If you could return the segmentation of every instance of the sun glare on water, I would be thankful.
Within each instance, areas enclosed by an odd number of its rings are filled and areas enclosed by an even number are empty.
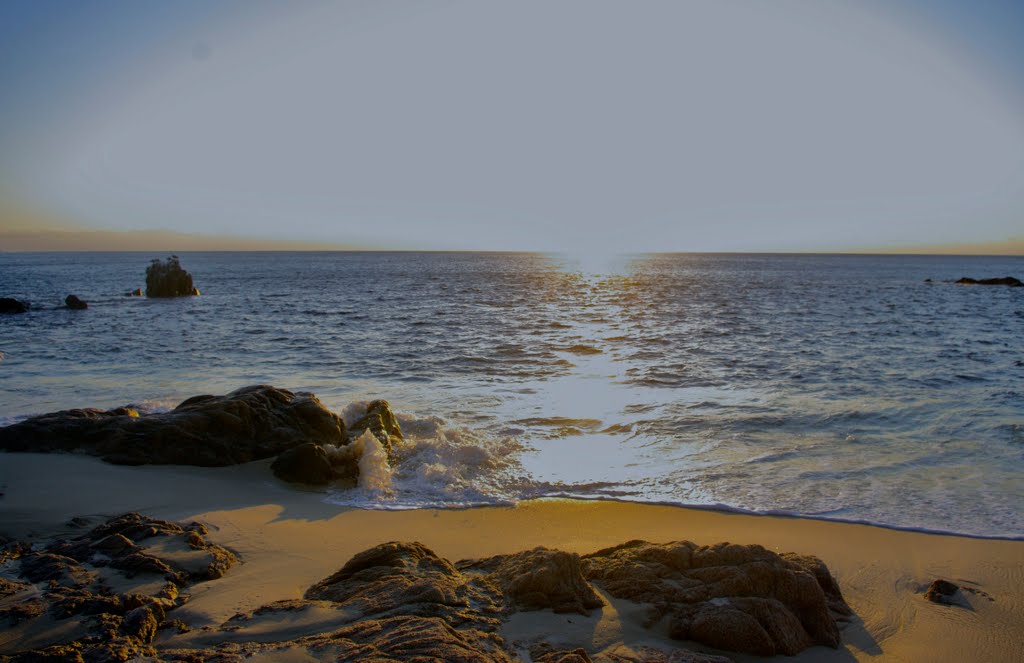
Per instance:
[[[627,275],[635,258],[626,254],[606,252],[563,252],[550,254],[551,259],[560,270],[570,273],[578,273],[589,279],[600,279]]]

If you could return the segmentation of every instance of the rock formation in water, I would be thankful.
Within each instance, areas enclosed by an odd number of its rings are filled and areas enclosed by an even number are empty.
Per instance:
[[[9,541],[0,547],[0,559],[12,573],[18,574],[18,580],[0,580],[0,624],[11,628],[49,622],[55,636],[37,649],[15,653],[9,658],[0,654],[0,660],[22,663],[41,661],[124,661],[143,656],[158,656],[152,644],[158,630],[183,626],[179,620],[168,620],[168,615],[190,598],[182,592],[189,586],[223,576],[238,561],[233,553],[206,540],[207,529],[197,522],[183,526],[130,513],[110,520],[83,534],[34,545]]]
[[[340,446],[348,442],[345,426],[340,417],[326,409],[312,393],[298,393],[263,385],[242,388],[224,396],[203,395],[189,398],[167,413],[141,414],[130,406],[110,410],[72,409],[38,416],[0,429],[0,450],[27,452],[75,452],[98,456],[111,463],[132,465],[151,464],[176,464],[206,466],[226,466],[270,457],[308,442]]]
[[[179,259],[175,254],[164,261],[155,258],[146,269],[146,296],[156,298],[198,295],[199,291],[193,284],[192,276],[181,267]]]
[[[30,307],[28,303],[12,298],[3,297],[5,298],[0,298],[0,314],[11,314],[24,313],[28,311]]]
[[[142,288],[137,288],[124,294],[125,296],[134,297],[140,297],[144,295]]]
[[[393,448],[401,443],[403,435],[396,417],[393,412],[387,400],[375,400],[368,404],[365,414],[349,427],[350,438],[354,440],[360,437],[365,430],[369,430],[381,443],[387,453],[389,461],[393,459]]]
[[[668,651],[639,646],[629,659],[577,649],[559,650],[544,640],[508,642],[502,634],[501,626],[514,612],[550,609],[579,613],[592,620],[603,602],[591,582],[612,594],[651,605],[651,623],[668,616],[672,636],[694,640],[722,649],[759,654],[796,653],[813,644],[838,645],[838,629],[830,610],[850,614],[827,568],[817,558],[773,554],[758,546],[628,543],[584,556],[553,550],[540,549],[453,564],[418,542],[389,542],[355,555],[337,572],[311,586],[301,599],[285,599],[233,617],[216,629],[205,629],[199,645],[190,639],[190,626],[168,614],[184,601],[179,589],[224,573],[236,559],[230,552],[206,542],[202,525],[178,526],[128,513],[74,539],[50,543],[42,550],[30,552],[27,546],[7,545],[20,560],[20,578],[0,583],[0,616],[16,622],[47,617],[80,620],[86,629],[55,630],[48,647],[15,654],[13,661],[41,660],[43,653],[100,660],[113,647],[129,656],[148,656],[157,661],[240,661],[248,657],[320,658],[328,652],[333,660],[510,662],[518,659],[515,648],[547,663],[577,663],[623,661],[688,661],[692,663],[724,663],[728,658],[680,649]],[[138,574],[141,581],[156,578],[167,583],[150,595],[97,592],[96,565]],[[146,549],[162,537],[178,537],[192,550],[202,552],[202,562],[188,571]],[[267,625],[289,623],[275,638]],[[153,636],[164,628],[168,634],[154,647]],[[218,640],[231,642],[216,649],[203,648]]]
[[[77,310],[84,310],[88,308],[88,304],[77,296],[73,294],[69,294],[65,299],[65,306],[70,309]]]
[[[968,277],[962,277],[956,281],[957,284],[972,285],[1001,285],[1011,287],[1024,287],[1024,284],[1019,279],[1008,276],[1000,278],[976,279]]]

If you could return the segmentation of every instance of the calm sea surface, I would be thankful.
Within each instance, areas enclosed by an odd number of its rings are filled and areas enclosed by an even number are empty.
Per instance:
[[[453,507],[555,495],[686,504],[796,514],[989,536],[1024,537],[1024,289],[953,285],[947,279],[1024,275],[1024,258],[768,255],[650,255],[604,260],[525,254],[363,253],[182,253],[202,297],[154,301],[122,294],[141,285],[152,253],[76,254],[0,254],[0,294],[32,301],[30,314],[0,317],[0,424],[64,407],[138,405],[157,411],[199,393],[223,393],[255,382],[314,392],[331,408],[343,412],[352,403],[383,396],[401,413],[406,437],[389,493],[340,489],[324,495],[330,502],[382,508]],[[69,292],[90,302],[87,312],[60,308]]]

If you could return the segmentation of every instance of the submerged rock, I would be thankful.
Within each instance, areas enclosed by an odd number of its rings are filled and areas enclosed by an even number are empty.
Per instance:
[[[12,298],[3,297],[5,298],[0,298],[0,314],[11,314],[24,313],[28,311],[30,307],[28,303]]]
[[[1013,277],[1008,276],[1002,278],[976,279],[968,277],[962,277],[956,281],[957,284],[974,285],[1001,285],[1011,287],[1024,287],[1024,283]]]
[[[242,388],[224,396],[205,395],[188,398],[168,413],[141,414],[128,406],[114,410],[76,409],[46,414],[0,429],[0,450],[27,452],[76,452],[97,456],[116,464],[174,464],[208,466],[226,466],[271,457],[305,443],[345,445],[348,439],[343,421],[324,407],[313,394],[285,390],[265,385]]]
[[[65,299],[65,304],[67,308],[75,310],[84,310],[88,308],[88,304],[75,295],[70,293]]]
[[[599,583],[615,597],[653,604],[652,623],[667,616],[670,635],[677,639],[688,639],[722,649],[765,656],[781,654],[794,655],[814,644],[837,647],[840,640],[836,617],[851,614],[838,591],[838,586],[819,559],[806,556],[784,557],[755,545],[720,544],[708,547],[686,542],[663,544],[633,541],[583,557],[583,572],[590,581]]]
[[[189,296],[199,294],[198,290],[193,284],[192,276],[181,267],[178,256],[172,255],[165,262],[155,258],[146,269],[146,296],[155,298]]]

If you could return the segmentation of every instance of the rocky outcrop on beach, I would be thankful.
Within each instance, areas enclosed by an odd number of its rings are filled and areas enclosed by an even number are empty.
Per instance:
[[[30,307],[29,304],[13,298],[4,297],[0,299],[0,314],[15,314],[28,312]]]
[[[65,306],[70,309],[77,310],[84,310],[88,308],[88,304],[77,296],[73,294],[69,294],[65,299]]]
[[[586,579],[600,584],[613,596],[651,605],[651,624],[667,619],[670,636],[682,640],[691,640],[721,649],[765,656],[794,655],[812,645],[838,646],[840,638],[836,619],[851,615],[833,578],[821,561],[813,557],[776,554],[758,545],[721,544],[703,547],[690,542],[655,544],[633,541],[585,556],[582,563]]]
[[[1011,287],[1024,287],[1024,284],[1019,279],[1008,276],[1000,278],[976,279],[968,277],[962,277],[956,281],[957,284],[968,285],[999,285]]]
[[[199,523],[180,525],[131,513],[106,521],[82,534],[34,545],[24,542],[7,542],[0,553],[0,558],[18,579],[0,582],[0,625],[26,633],[33,631],[33,627],[50,628],[55,635],[43,647],[21,652],[7,648],[11,656],[0,655],[0,660],[16,662],[41,661],[125,661],[134,657],[158,655],[152,644],[159,630],[182,624],[167,617],[190,598],[184,590],[193,585],[223,576],[238,560],[232,552],[206,540],[207,529]]]
[[[394,458],[394,449],[403,439],[399,423],[387,400],[371,401],[349,431],[340,417],[327,409],[312,393],[289,391],[264,384],[242,388],[223,396],[203,395],[191,397],[167,413],[147,413],[129,405],[110,410],[72,409],[41,415],[0,429],[0,451],[49,453],[64,452],[92,455],[111,463],[128,465],[171,464],[202,466],[228,466],[277,456],[270,469],[283,481],[312,485],[325,485],[332,482],[352,486],[359,482],[368,441],[379,441],[379,461],[385,472]]]
[[[199,295],[198,289],[194,286],[192,276],[181,266],[178,256],[173,255],[164,261],[155,258],[146,269],[146,297],[161,298]]]
[[[313,394],[258,385],[242,388],[223,396],[203,395],[189,398],[169,412],[145,414],[130,406],[110,410],[72,409],[38,416],[0,429],[0,450],[27,452],[74,452],[97,456],[111,463],[131,465],[154,464],[175,464],[205,466],[225,466],[271,457],[305,443],[340,446],[349,443],[343,420],[324,407]]]
[[[184,600],[178,589],[221,573],[227,567],[213,563],[184,575],[169,559],[159,560],[170,569],[164,589],[147,596],[88,591],[79,597],[80,587],[96,587],[95,559],[111,567],[159,536],[183,537],[192,549],[210,550],[201,525],[179,526],[130,514],[97,527],[87,535],[48,546],[41,554],[57,559],[31,568],[22,560],[22,576],[0,605],[46,584],[38,613],[82,620],[81,635],[48,643],[50,648],[20,653],[9,660],[21,661],[45,653],[96,658],[97,648],[116,646],[131,655],[144,655],[155,661],[241,661],[252,656],[343,660],[509,662],[521,659],[516,652],[529,651],[533,660],[549,663],[668,663],[724,663],[729,658],[679,647],[668,649],[642,645],[623,652],[557,648],[542,635],[536,640],[510,642],[505,623],[516,612],[549,610],[576,614],[573,619],[599,619],[604,603],[596,589],[650,606],[649,627],[668,618],[671,635],[729,651],[767,655],[798,652],[813,644],[839,644],[834,612],[849,612],[827,568],[816,558],[771,553],[758,546],[700,546],[687,542],[657,544],[635,541],[584,556],[542,548],[478,560],[450,561],[417,542],[388,542],[355,555],[336,572],[311,586],[301,599],[282,600],[231,617],[218,628],[194,630],[171,614]],[[220,548],[210,559],[234,559],[229,552]]]
[[[339,473],[333,466],[326,452],[322,446],[309,442],[282,452],[270,466],[275,476],[285,481],[313,485],[325,485],[338,478]]]

